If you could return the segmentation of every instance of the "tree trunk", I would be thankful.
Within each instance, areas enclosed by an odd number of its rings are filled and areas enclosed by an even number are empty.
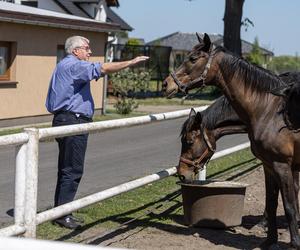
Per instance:
[[[237,55],[241,56],[241,39],[240,35],[241,25],[242,16],[244,0],[226,0],[225,12],[223,22],[224,20],[224,47],[226,48]]]

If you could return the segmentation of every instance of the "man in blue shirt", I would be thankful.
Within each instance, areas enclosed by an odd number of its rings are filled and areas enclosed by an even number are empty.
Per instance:
[[[59,126],[92,122],[92,117],[94,113],[94,102],[91,94],[90,85],[90,81],[94,79],[97,80],[104,74],[112,73],[131,66],[148,59],[146,56],[140,56],[128,61],[106,63],[94,62],[89,62],[89,58],[92,52],[89,46],[89,39],[79,36],[74,36],[67,39],[65,43],[65,49],[67,56],[58,63],[54,71],[50,83],[46,103],[47,110],[54,115],[52,126]],[[54,200],[54,206],[58,206],[73,201],[83,173],[84,161],[88,138],[88,134],[83,134],[79,135],[69,136],[56,139],[59,147],[58,168],[58,175]],[[68,215],[55,220],[56,223],[64,227],[75,229],[79,228],[78,220],[73,215]]]

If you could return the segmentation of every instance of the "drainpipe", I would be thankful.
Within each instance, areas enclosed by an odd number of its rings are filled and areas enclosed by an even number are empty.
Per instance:
[[[103,109],[102,114],[105,115],[106,113],[107,95],[108,77],[107,73],[104,77],[103,84],[103,92],[102,105]],[[110,46],[116,39],[115,35],[114,37],[111,41],[107,41],[105,48],[105,55],[104,62],[112,62],[113,56],[113,54],[111,55],[109,59],[108,58],[110,51]]]

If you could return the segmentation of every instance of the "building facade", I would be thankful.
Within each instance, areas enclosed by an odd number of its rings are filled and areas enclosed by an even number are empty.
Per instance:
[[[62,57],[64,49],[64,43],[67,38],[74,35],[79,35],[89,38],[93,53],[90,60],[103,62],[105,55],[105,46],[109,32],[117,32],[121,30],[119,25],[111,23],[101,22],[81,17],[75,17],[71,15],[14,4],[3,2],[0,3],[0,127],[39,122],[49,121],[51,118],[45,107],[45,101],[51,76],[54,69],[57,63]],[[103,86],[103,80],[101,80],[92,83],[92,92],[95,102],[96,111],[100,114],[103,109],[103,105],[102,100],[104,91]]]

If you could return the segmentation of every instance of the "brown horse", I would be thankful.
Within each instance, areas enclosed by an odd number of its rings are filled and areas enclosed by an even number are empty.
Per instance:
[[[186,182],[190,182],[195,179],[195,177],[199,170],[203,169],[204,165],[208,162],[215,152],[217,140],[226,135],[242,133],[247,133],[247,128],[243,122],[239,118],[235,111],[224,96],[219,98],[205,110],[201,112],[197,112],[192,108],[188,118],[183,124],[181,132],[181,153],[179,163],[177,167],[177,173],[181,181]]]
[[[219,98],[205,110],[201,112],[197,112],[192,108],[188,118],[183,124],[181,132],[181,153],[179,163],[177,167],[177,174],[182,182],[192,182],[199,170],[203,169],[204,165],[208,162],[215,152],[217,140],[225,135],[247,133],[247,128],[243,122],[240,119],[226,98],[223,96]],[[299,173],[295,171],[294,182],[294,188],[297,201],[298,221],[299,219],[299,204],[298,200],[299,186]],[[259,223],[262,227],[267,225],[266,219],[267,215],[266,211],[264,211],[264,218]]]
[[[294,190],[293,173],[300,170],[300,134],[294,132],[288,129],[282,111],[284,104],[284,99],[280,96],[276,96],[271,93],[272,89],[279,88],[286,85],[278,76],[262,68],[257,67],[240,58],[230,53],[222,47],[214,48],[209,37],[206,33],[203,40],[199,37],[199,44],[194,47],[187,60],[178,68],[177,72],[166,79],[163,86],[166,95],[170,97],[177,92],[199,87],[205,84],[215,85],[221,88],[224,94],[228,99],[240,118],[246,124],[253,154],[262,161],[265,169],[266,193],[266,208],[268,216],[268,228],[267,239],[262,246],[267,248],[278,242],[276,218],[276,214],[278,203],[278,195],[280,190],[282,196],[285,213],[289,226],[291,238],[291,243],[294,248],[300,249],[300,238],[298,230],[297,217],[297,204]]]
[[[219,98],[205,110],[197,113],[192,109],[188,118],[184,123],[182,127],[181,136],[182,147],[180,160],[177,169],[179,178],[183,181],[189,182],[193,180],[195,176],[198,172],[213,155],[215,151],[216,141],[223,136],[232,134],[243,133],[247,133],[247,127],[241,120],[226,98],[223,96]],[[295,83],[293,82],[300,83],[300,72],[287,72],[280,75],[279,76],[282,80],[288,84]],[[295,171],[294,179],[296,192],[298,193],[297,189],[299,186],[299,172]],[[284,96],[285,89],[280,89],[277,93]]]

